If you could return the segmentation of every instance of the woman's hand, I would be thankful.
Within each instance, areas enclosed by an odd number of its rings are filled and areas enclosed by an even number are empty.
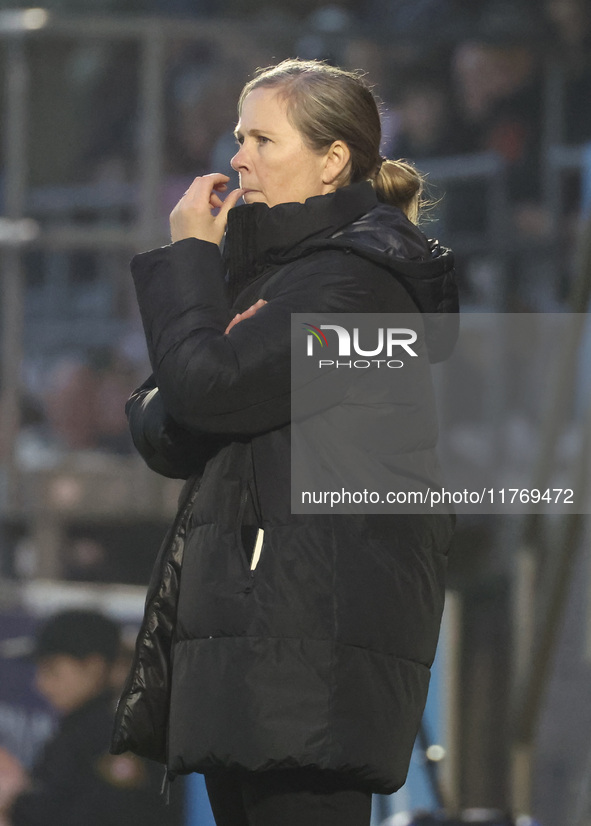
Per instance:
[[[229,177],[221,173],[214,173],[196,178],[171,212],[170,218],[171,238],[172,242],[192,237],[219,245],[225,232],[228,212],[237,202],[244,192],[241,188],[230,191],[223,202],[218,193],[226,191]],[[215,217],[211,212],[215,209],[219,209],[219,213]]]
[[[258,301],[242,313],[236,314],[230,322],[225,330],[224,334],[226,334],[231,330],[233,326],[247,318],[252,317],[257,311],[268,302],[260,298]]]

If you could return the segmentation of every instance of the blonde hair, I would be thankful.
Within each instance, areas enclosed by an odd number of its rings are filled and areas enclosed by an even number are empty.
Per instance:
[[[374,185],[380,200],[399,207],[414,224],[418,223],[423,202],[422,195],[424,188],[424,176],[409,162],[401,159],[397,160],[384,159],[377,174]]]
[[[399,207],[414,224],[418,221],[425,178],[407,161],[383,159],[380,155],[381,125],[378,104],[372,92],[360,73],[344,70],[316,60],[288,59],[276,65],[257,70],[255,76],[244,87],[238,101],[239,116],[246,96],[256,88],[277,87],[279,95],[286,101],[288,118],[294,127],[299,131],[308,147],[316,152],[324,151],[337,139],[346,143],[350,152],[350,160],[337,183],[337,187],[370,179],[380,201]]]

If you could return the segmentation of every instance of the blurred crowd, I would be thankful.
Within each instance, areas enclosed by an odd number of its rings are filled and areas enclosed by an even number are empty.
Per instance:
[[[158,208],[164,233],[168,213],[194,177],[214,170],[233,175],[229,161],[234,152],[235,103],[241,86],[255,68],[291,56],[326,59],[346,67],[365,70],[382,101],[384,154],[420,163],[472,153],[494,152],[504,160],[507,169],[511,233],[519,244],[534,247],[548,237],[551,216],[544,195],[544,140],[575,146],[591,140],[591,5],[585,0],[482,0],[367,0],[329,5],[307,2],[192,1],[131,0],[117,4],[117,11],[203,18],[211,25],[203,36],[168,40],[164,83],[163,178]],[[47,39],[31,50],[33,73],[30,183],[39,190],[76,185],[131,187],[118,208],[107,213],[89,207],[69,214],[68,220],[86,226],[96,220],[127,227],[134,221],[139,197],[141,50],[127,41]],[[23,457],[29,457],[46,447],[63,451],[100,450],[126,454],[132,451],[123,413],[125,398],[149,369],[141,342],[141,326],[129,293],[111,308],[127,333],[96,348],[81,338],[60,349],[36,354],[32,336],[23,375]],[[449,200],[451,219],[444,242],[454,247],[454,234],[483,225],[485,205],[479,189],[464,188],[459,196],[436,192]],[[572,235],[578,213],[579,183],[573,179],[567,193],[563,232]],[[548,111],[547,76],[556,66],[562,86],[561,111]],[[81,10],[74,0],[52,0],[46,7],[58,11]],[[113,2],[95,0],[83,9],[116,13]],[[75,269],[70,278],[84,288],[86,274]],[[129,276],[121,266],[115,277],[125,283]],[[45,215],[41,220],[57,222],[64,215]],[[39,273],[28,276],[33,288]]]

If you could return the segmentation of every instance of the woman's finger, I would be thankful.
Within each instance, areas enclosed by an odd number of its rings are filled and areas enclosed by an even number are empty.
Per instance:
[[[241,188],[237,188],[237,189],[230,191],[226,196],[217,218],[217,220],[226,224],[227,220],[227,215],[230,209],[234,207],[245,191]]]
[[[227,334],[236,324],[245,319],[254,316],[257,311],[264,305],[269,302],[260,298],[257,302],[242,313],[236,314],[227,327],[224,334]]]
[[[232,328],[236,324],[241,320],[241,314],[236,314],[225,329],[224,334],[227,334]]]
[[[222,200],[220,194],[226,191],[229,177],[221,173],[213,173],[195,178],[184,195],[177,204],[170,215],[171,239],[173,243],[184,238],[193,237],[220,245],[226,226],[228,212],[243,194],[242,188],[232,191]],[[213,214],[212,210],[218,210],[217,216]]]
[[[197,176],[190,185],[185,195],[190,198],[202,196],[206,195],[209,200],[209,194],[214,190],[223,187],[227,188],[227,183],[229,180],[229,176],[219,173],[212,173],[202,176]]]
[[[242,318],[249,317],[253,316],[263,305],[267,303],[265,300],[260,299],[253,305],[252,305],[245,311],[241,314]]]

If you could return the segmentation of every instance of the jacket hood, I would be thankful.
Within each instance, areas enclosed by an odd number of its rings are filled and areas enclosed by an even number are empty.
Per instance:
[[[230,292],[234,295],[268,266],[285,264],[321,250],[333,249],[355,254],[385,268],[401,282],[424,317],[428,350],[432,362],[446,359],[454,348],[458,330],[458,291],[455,278],[453,253],[435,240],[428,240],[421,230],[411,222],[399,208],[379,201],[369,180],[358,183],[337,189],[334,193],[309,198],[303,203],[288,203],[270,207],[261,203],[240,206],[230,210],[224,249]]]
[[[459,329],[459,303],[453,252],[434,239],[427,239],[419,229],[409,221],[400,209],[386,204],[378,203],[372,210],[324,241],[314,243],[315,248],[340,248],[353,253],[389,270],[402,284],[423,316],[426,340],[430,361],[434,363],[447,359],[451,354],[457,340]]]

